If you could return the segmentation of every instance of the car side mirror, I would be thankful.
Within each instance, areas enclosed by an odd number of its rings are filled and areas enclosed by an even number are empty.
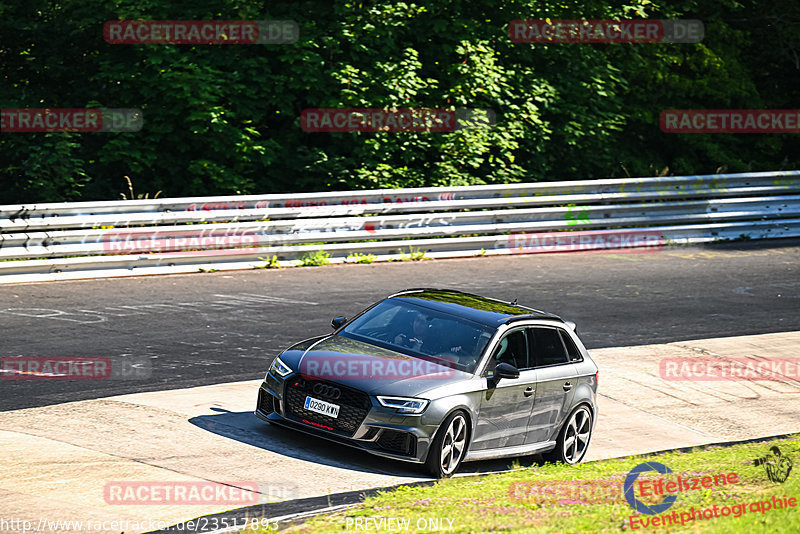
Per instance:
[[[347,318],[343,316],[337,316],[331,320],[331,325],[333,329],[338,329],[347,322]]]
[[[520,373],[518,369],[512,365],[504,362],[501,362],[496,365],[493,376],[495,380],[504,379],[515,379],[519,377]]]

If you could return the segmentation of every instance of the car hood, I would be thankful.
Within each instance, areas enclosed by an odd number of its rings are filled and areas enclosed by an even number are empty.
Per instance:
[[[331,335],[309,345],[304,344],[292,347],[281,355],[281,360],[295,371],[306,377],[330,381],[357,389],[373,395],[415,396],[434,388],[456,381],[471,378],[471,374],[435,362],[414,357],[388,349],[342,336]]]

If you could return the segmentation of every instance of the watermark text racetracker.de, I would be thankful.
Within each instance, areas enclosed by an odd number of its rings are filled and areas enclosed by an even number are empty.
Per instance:
[[[139,132],[143,126],[143,115],[141,110],[137,108],[2,108],[0,112],[0,132],[5,133],[70,132],[89,133],[98,132],[121,133]]]
[[[668,503],[673,502],[676,495],[685,492],[702,491],[716,487],[738,483],[738,475],[734,473],[722,473],[700,476],[685,473],[668,477],[648,478],[638,478],[628,481],[627,487],[622,480],[606,479],[582,480],[544,480],[522,481],[513,483],[507,488],[510,501],[541,505],[547,504],[574,505],[609,504],[627,502],[635,507],[640,507],[642,512],[649,510],[649,506],[635,498],[636,494],[648,501],[665,496]],[[672,473],[668,469],[664,468],[664,473]]]
[[[169,524],[163,520],[147,519],[137,520],[133,519],[93,520],[64,520],[41,517],[34,521],[26,519],[0,517],[0,532],[12,532],[16,534],[36,533],[73,532],[89,533],[94,532],[147,532],[166,529]]]
[[[142,380],[150,378],[152,374],[152,364],[150,359],[146,357],[130,356],[101,357],[91,356],[4,356],[0,357],[0,379],[5,380]]]
[[[661,378],[668,381],[773,381],[800,380],[800,358],[745,358],[707,358],[676,357],[662,359],[659,364],[659,370]]]
[[[345,356],[318,355],[312,354],[303,358],[300,365],[300,374],[328,380],[357,379],[382,380],[389,380],[393,381],[402,379],[421,380],[439,380],[454,376],[456,372],[455,358],[442,356],[435,361],[413,358],[407,359],[381,358],[367,357],[349,354]]]
[[[662,250],[666,242],[664,235],[657,231],[628,229],[620,230],[575,231],[559,232],[513,232],[508,237],[508,247],[511,252],[522,254],[552,252],[572,252],[576,251],[595,252],[605,252],[609,251],[637,253],[658,252]]]
[[[667,133],[800,133],[800,110],[795,109],[673,109],[662,111],[660,115],[660,129]]]
[[[704,36],[704,26],[701,20],[658,20],[636,19],[623,20],[571,19],[536,19],[534,20],[514,20],[509,23],[508,30],[509,39],[516,43],[658,43],[666,42],[679,43],[700,43]]]
[[[110,505],[209,505],[244,506],[268,502],[284,501],[297,498],[299,491],[298,484],[289,482],[274,482],[237,481],[220,482],[198,481],[109,481],[104,485],[103,494],[105,502]]]
[[[201,230],[193,229],[191,230],[167,230],[159,231],[131,230],[104,234],[102,238],[103,251],[108,254],[131,254],[156,253],[192,254],[192,251],[203,250],[210,254],[226,254],[252,252],[257,250],[258,246],[259,236],[250,233],[228,230],[205,229]]]
[[[452,132],[468,129],[487,129],[496,122],[493,110],[469,109],[399,108],[390,109],[366,108],[314,108],[301,111],[300,124],[304,132]]]
[[[557,504],[563,505],[568,504],[586,505],[591,504],[610,504],[624,502],[622,481],[603,479],[595,480],[540,480],[515,482],[509,485],[508,494],[510,501],[541,505],[546,504],[552,505]]]
[[[106,43],[118,45],[169,44],[209,45],[226,44],[233,45],[256,44],[293,44],[299,39],[299,26],[294,20],[273,20],[263,21],[241,20],[228,21],[218,20],[120,20],[106,22],[103,29],[103,35]]]

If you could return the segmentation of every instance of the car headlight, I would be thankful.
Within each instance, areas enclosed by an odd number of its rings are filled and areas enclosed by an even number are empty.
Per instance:
[[[284,377],[291,373],[292,369],[283,362],[282,362],[278,356],[273,361],[270,367],[269,372],[279,376]]]
[[[396,409],[398,413],[411,414],[419,414],[423,412],[430,401],[424,399],[401,397],[376,396],[379,403],[384,407]]]

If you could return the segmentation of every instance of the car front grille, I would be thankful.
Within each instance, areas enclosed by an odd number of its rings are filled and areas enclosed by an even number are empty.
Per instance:
[[[294,378],[287,383],[284,397],[286,413],[295,417],[313,426],[330,430],[352,437],[363,421],[369,411],[371,405],[368,395],[360,391],[351,388],[325,381],[313,380],[308,380],[301,378]],[[338,417],[335,418],[304,409],[305,400],[307,396],[338,405],[339,409]],[[315,393],[313,387],[318,384],[328,386],[322,390],[332,391],[335,387],[339,394],[337,399],[335,394]]]
[[[415,456],[416,452],[416,437],[412,434],[407,432],[391,430],[383,430],[381,435],[376,442],[378,446],[385,450],[398,454],[409,456]]]

